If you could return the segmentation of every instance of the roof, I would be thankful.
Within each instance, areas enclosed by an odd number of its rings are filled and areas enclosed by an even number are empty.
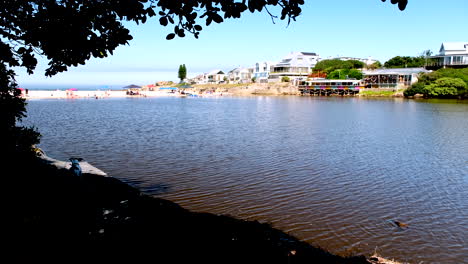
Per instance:
[[[214,75],[221,74],[225,74],[222,70],[218,69],[210,71],[207,75]]]
[[[365,75],[393,75],[391,74],[398,75],[402,75],[417,74],[423,72],[425,73],[430,72],[424,68],[391,68],[389,69],[379,69],[371,71],[363,71],[364,76]]]
[[[315,53],[309,52],[300,52],[304,55],[311,56],[319,56]]]
[[[439,52],[442,52],[443,50],[448,51],[464,51],[468,49],[468,42],[443,42],[442,44]]]

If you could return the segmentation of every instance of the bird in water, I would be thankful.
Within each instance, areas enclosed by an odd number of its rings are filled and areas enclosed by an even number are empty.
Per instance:
[[[407,228],[408,226],[408,224],[398,221],[393,221],[394,224],[398,227],[403,228]]]

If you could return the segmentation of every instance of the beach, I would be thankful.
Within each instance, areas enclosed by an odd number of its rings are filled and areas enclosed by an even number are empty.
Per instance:
[[[287,83],[277,83],[275,84],[215,84],[195,85],[190,88],[184,88],[177,90],[158,89],[154,91],[142,89],[120,90],[39,90],[28,89],[27,93],[23,88],[21,96],[26,99],[67,99],[90,98],[96,99],[113,98],[138,97],[164,97],[169,96],[173,97],[194,96],[200,96],[207,97],[212,96],[235,95],[241,96],[258,95],[299,95],[298,87]]]
[[[23,90],[22,97],[28,99],[67,99],[90,98],[98,99],[109,98],[113,98],[136,97],[147,97],[170,96],[183,96],[178,93],[171,93],[156,91],[141,91],[137,94],[131,95],[127,94],[127,90],[86,90],[80,91],[58,90],[29,90],[27,95]]]

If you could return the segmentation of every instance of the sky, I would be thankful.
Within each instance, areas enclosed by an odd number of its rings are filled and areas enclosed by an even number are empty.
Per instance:
[[[172,27],[159,26],[158,17],[154,17],[144,24],[124,23],[134,37],[127,45],[118,47],[112,56],[102,59],[93,58],[84,65],[72,68],[51,78],[43,75],[48,62],[43,58],[39,58],[39,65],[33,75],[28,75],[24,69],[16,69],[17,75],[16,79],[20,87],[35,88],[108,87],[114,89],[130,84],[144,85],[162,81],[176,81],[179,65],[186,64],[188,78],[216,69],[220,69],[226,72],[236,67],[253,67],[255,63],[265,61],[278,62],[290,52],[298,51],[318,53],[323,58],[338,56],[346,56],[364,58],[371,57],[383,63],[394,56],[418,56],[425,50],[430,50],[437,54],[442,42],[468,41],[468,0],[410,0],[405,11],[400,11],[396,5],[378,0],[361,0],[357,1],[343,0],[308,0],[303,7],[301,15],[288,26],[286,21],[276,19],[274,24],[266,12],[252,14],[246,11],[240,19],[225,20],[222,24],[212,23],[209,27],[200,22],[203,27],[198,40],[191,35],[167,41],[165,37],[168,33],[172,33]],[[273,9],[269,10],[279,15],[279,9]]]

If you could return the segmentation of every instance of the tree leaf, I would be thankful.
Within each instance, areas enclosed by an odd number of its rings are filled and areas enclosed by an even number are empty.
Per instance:
[[[163,26],[167,26],[168,25],[168,21],[166,17],[161,17],[159,20],[160,24]]]
[[[177,33],[179,37],[185,37],[184,29],[180,29]]]
[[[168,40],[172,40],[175,36],[175,34],[173,33],[171,33],[167,35],[166,38]]]
[[[222,23],[223,21],[223,19],[219,14],[215,13],[213,15],[213,21],[217,23]]]

